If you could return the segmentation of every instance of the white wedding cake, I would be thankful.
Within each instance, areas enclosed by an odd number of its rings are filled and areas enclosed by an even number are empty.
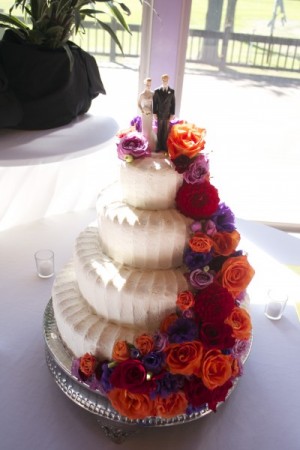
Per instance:
[[[233,213],[220,199],[217,189],[210,183],[208,155],[203,154],[205,130],[180,121],[171,127],[168,139],[168,153],[151,153],[147,142],[140,132],[130,130],[120,136],[117,148],[120,164],[119,179],[99,192],[96,221],[80,233],[76,240],[72,259],[56,277],[53,287],[52,299],[55,318],[60,335],[64,343],[73,354],[72,374],[108,398],[115,409],[131,419],[141,419],[148,416],[172,417],[184,413],[189,414],[207,406],[215,411],[217,404],[224,400],[235,379],[241,375],[243,357],[249,348],[251,335],[251,320],[247,311],[246,288],[254,273],[245,254],[237,248],[240,238],[235,226]]]

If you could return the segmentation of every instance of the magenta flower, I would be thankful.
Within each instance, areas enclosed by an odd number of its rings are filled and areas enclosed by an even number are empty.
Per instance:
[[[213,275],[209,272],[201,269],[194,269],[190,274],[190,282],[192,286],[198,289],[204,289],[214,281]]]
[[[138,133],[133,132],[121,138],[117,146],[117,152],[120,159],[129,161],[133,159],[145,157],[152,155],[148,145],[148,141],[142,135]]]
[[[205,156],[206,155],[200,154],[188,167],[187,171],[184,173],[183,177],[186,182],[194,184],[195,183],[200,183],[206,180],[209,172],[209,166],[208,161]]]

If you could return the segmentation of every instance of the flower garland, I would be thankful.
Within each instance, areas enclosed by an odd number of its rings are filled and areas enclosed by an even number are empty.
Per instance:
[[[145,333],[136,337],[135,342],[116,341],[114,345],[111,361],[99,361],[92,355],[88,353],[72,361],[72,374],[108,398],[115,409],[121,414],[131,419],[141,419],[151,416],[170,418],[180,414],[198,412],[207,408],[216,411],[218,403],[224,401],[236,378],[242,374],[242,359],[249,348],[252,328],[250,316],[244,306],[247,286],[255,273],[246,256],[237,247],[241,238],[234,224],[234,216],[230,208],[220,201],[217,190],[210,182],[208,158],[200,153],[205,147],[205,130],[181,121],[172,126],[168,139],[169,156],[176,170],[183,175],[183,183],[177,193],[176,200],[177,209],[183,214],[194,219],[190,231],[190,238],[182,259],[187,269],[186,277],[191,288],[178,294],[173,313],[163,319],[158,330],[153,334]],[[135,158],[146,157],[150,155],[146,142],[142,135],[131,128],[126,132],[121,133],[117,149],[119,158],[129,162]]]

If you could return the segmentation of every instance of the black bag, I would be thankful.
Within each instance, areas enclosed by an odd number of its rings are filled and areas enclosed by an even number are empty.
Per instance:
[[[57,127],[67,124],[79,115],[86,113],[90,108],[92,99],[100,94],[106,94],[95,59],[89,54],[70,41],[68,44],[73,56],[73,66],[71,66],[69,57],[64,49],[46,49],[29,44],[9,29],[0,42],[0,128],[37,129],[45,129]]]

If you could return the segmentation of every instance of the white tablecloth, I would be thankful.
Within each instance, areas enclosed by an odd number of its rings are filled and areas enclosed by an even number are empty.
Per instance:
[[[292,259],[295,264],[300,264],[300,241],[284,234],[250,222],[238,221],[239,230],[243,236],[242,248],[249,250],[249,257],[257,272],[251,286],[252,314],[254,330],[254,339],[251,354],[245,366],[245,371],[232,395],[216,414],[211,414],[197,421],[183,425],[161,429],[144,429],[124,442],[121,447],[109,440],[102,432],[95,416],[86,412],[67,398],[56,385],[45,363],[42,321],[44,310],[50,298],[53,279],[39,279],[36,274],[33,255],[38,248],[51,248],[55,251],[56,272],[70,259],[75,238],[81,229],[95,219],[95,210],[55,216],[0,232],[1,299],[0,304],[0,347],[1,363],[0,378],[1,394],[0,447],[4,450],[62,450],[107,449],[149,450],[165,448],[177,450],[299,450],[300,442],[299,411],[300,399],[300,325],[293,304],[289,302],[283,319],[274,323],[263,315],[265,289],[280,276],[280,282],[287,288],[299,293],[297,276],[280,264]],[[269,250],[278,246],[278,238],[283,246],[281,255],[275,255]]]

